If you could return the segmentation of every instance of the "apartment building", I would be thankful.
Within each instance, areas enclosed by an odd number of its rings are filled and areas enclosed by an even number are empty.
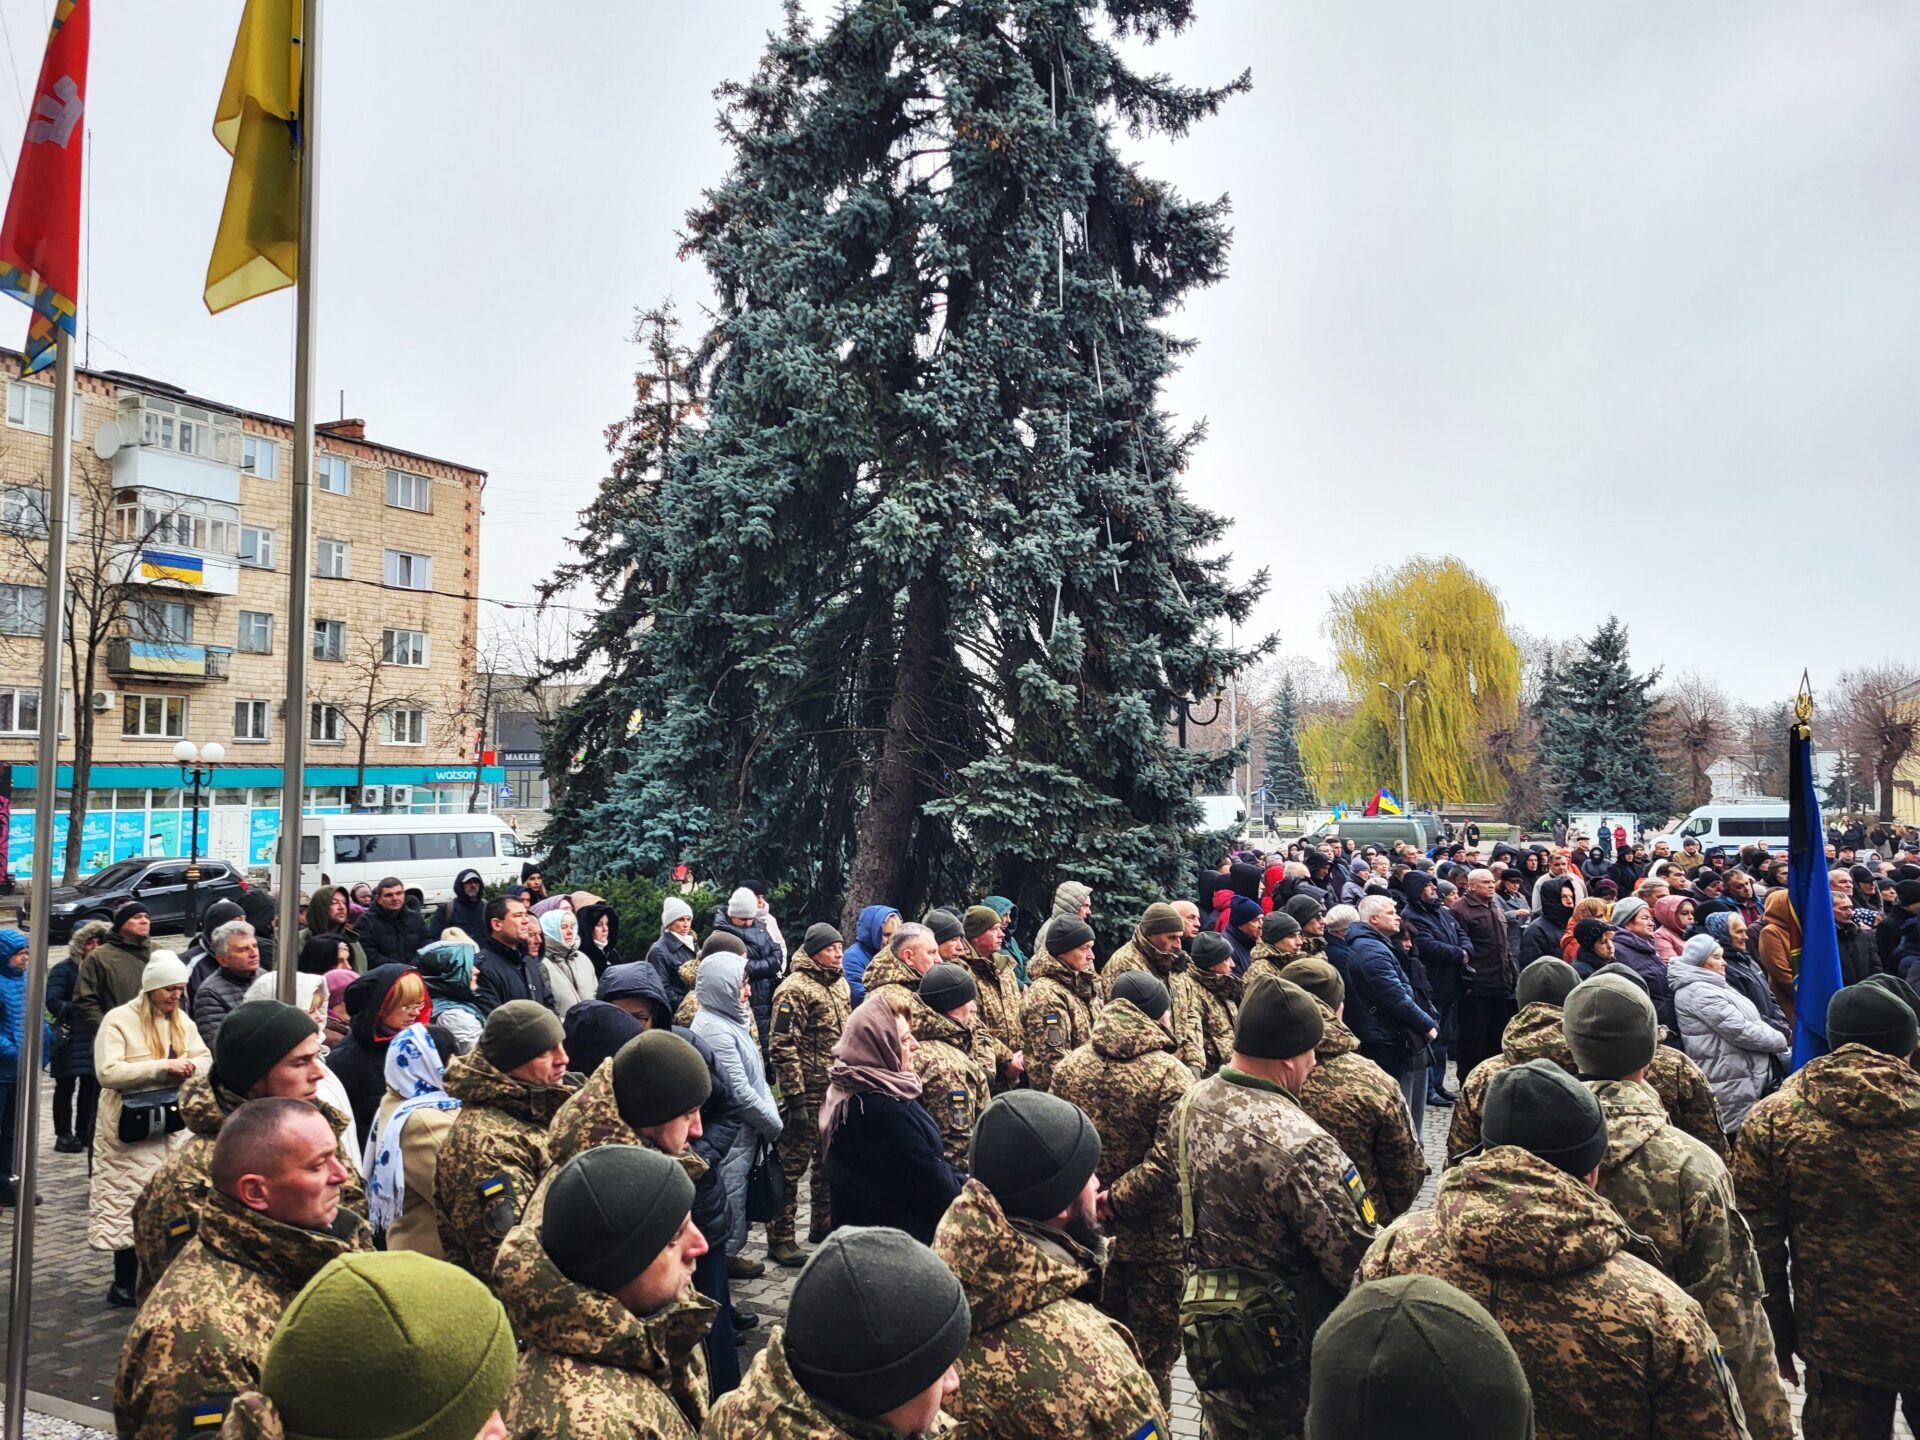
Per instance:
[[[318,427],[310,633],[288,634],[291,423],[188,394],[169,383],[118,371],[80,371],[77,382],[68,568],[77,602],[76,641],[99,634],[98,663],[79,700],[95,721],[82,873],[131,855],[188,853],[190,800],[172,751],[181,739],[225,747],[201,816],[200,853],[247,864],[267,864],[278,834],[285,724],[307,724],[310,744],[304,787],[309,814],[361,809],[462,811],[490,807],[504,773],[480,763],[472,705],[478,601],[478,531],[484,471],[370,441],[358,419]],[[0,350],[7,405],[0,433],[0,763],[12,765],[8,870],[26,873],[37,818],[31,812],[45,592],[44,508],[50,457],[52,390],[43,377],[21,378],[18,352]],[[287,645],[309,647],[309,705],[290,715],[285,692]],[[69,766],[62,764],[55,821],[63,866]],[[66,742],[75,729],[71,680],[61,699]]]

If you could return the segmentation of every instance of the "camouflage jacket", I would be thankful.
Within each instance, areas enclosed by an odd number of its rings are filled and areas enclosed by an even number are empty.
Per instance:
[[[612,1082],[611,1066],[602,1065],[572,1094],[555,1115],[546,1135],[549,1174],[575,1155],[604,1144],[628,1144],[659,1151],[660,1147],[628,1126],[620,1114]],[[708,1171],[707,1163],[691,1150],[672,1157],[679,1161],[691,1179],[697,1183]],[[524,1223],[534,1223],[536,1216],[530,1205],[521,1217]]]
[[[1304,935],[1297,958],[1325,958],[1328,948],[1324,935]]]
[[[1092,1121],[1101,1139],[1099,1174],[1109,1189],[1147,1158],[1176,1105],[1195,1083],[1191,1072],[1173,1056],[1174,1042],[1164,1027],[1126,1000],[1108,1001],[1093,1031],[1091,1044],[1066,1056],[1056,1068],[1054,1094],[1078,1106]],[[1116,1220],[1113,1229],[1115,1258],[1138,1263],[1181,1263],[1184,1254],[1177,1214],[1159,1213],[1129,1220]]]
[[[931,1009],[915,995],[908,1018],[911,1031],[920,1044],[913,1062],[922,1086],[919,1102],[940,1129],[943,1151],[949,1163],[965,1174],[969,1168],[969,1153],[975,1122],[990,1100],[995,1055],[992,1038],[978,1021],[965,1026]]]
[[[230,1091],[216,1090],[207,1074],[197,1073],[181,1083],[178,1108],[192,1139],[166,1159],[135,1203],[133,1210],[134,1242],[139,1261],[138,1299],[142,1301],[194,1234],[202,1207],[212,1191],[209,1170],[214,1143],[227,1116],[244,1101]],[[341,1206],[364,1216],[368,1203],[360,1171],[360,1156],[349,1153],[345,1137],[350,1120],[322,1102],[313,1102],[340,1136],[339,1159],[348,1172],[340,1193]]]
[[[1647,1084],[1631,1081],[1588,1081],[1600,1102],[1608,1127],[1608,1146],[1596,1188],[1632,1229],[1652,1241],[1661,1257],[1663,1271],[1699,1302],[1724,1349],[1753,1440],[1793,1440],[1793,1426],[1764,1309],[1764,1288],[1750,1233],[1736,1206],[1732,1182],[1725,1165],[1698,1141],[1670,1125],[1656,1093]]]
[[[1811,1365],[1877,1388],[1911,1390],[1920,1385],[1920,1329],[1913,1323],[1913,1245],[1920,1228],[1920,1076],[1899,1060],[1855,1043],[1808,1063],[1779,1091],[1755,1104],[1739,1134],[1734,1170],[1740,1206],[1752,1228],[1767,1289],[1767,1306],[1778,1354],[1798,1353]]]
[[[1124,1440],[1168,1426],[1159,1395],[1128,1330],[1077,1296],[1099,1281],[1101,1261],[1065,1235],[1027,1221],[1009,1220],[984,1184],[969,1180],[936,1229],[933,1248],[961,1282],[971,1310],[972,1334],[959,1362],[960,1387],[944,1408],[972,1434],[1018,1436],[1025,1440]]]
[[[1204,1053],[1203,1076],[1210,1076],[1231,1059],[1235,1029],[1244,988],[1244,977],[1232,974],[1219,975],[1204,970],[1196,969],[1190,972],[1195,987],[1196,1005],[1200,1018]]]
[[[1731,1151],[1722,1125],[1717,1101],[1710,1083],[1698,1064],[1672,1045],[1661,1043],[1657,1047],[1645,1081],[1658,1093],[1670,1124],[1705,1144],[1725,1163],[1731,1163]]]
[[[701,1431],[703,1440],[900,1440],[890,1427],[853,1418],[806,1393],[793,1373],[785,1353],[784,1328],[773,1328],[766,1346],[754,1359],[738,1387],[716,1400]],[[955,1435],[954,1422],[942,1412],[923,1437]]]
[[[1242,977],[1245,987],[1251,987],[1257,980],[1280,977],[1285,966],[1303,957],[1301,953],[1280,954],[1263,941],[1252,947],[1251,962]]]
[[[1634,1235],[1609,1203],[1579,1181],[1518,1147],[1499,1146],[1476,1155],[1442,1175],[1433,1210],[1404,1216],[1382,1233],[1359,1266],[1358,1281],[1415,1273],[1438,1276],[1474,1297],[1500,1322],[1528,1375],[1552,1377],[1534,1388],[1538,1440],[1745,1440],[1747,1434],[1717,1340],[1699,1305],[1661,1271],[1626,1250]]]
[[[1006,1081],[1006,1062],[1023,1044],[1022,1009],[1023,999],[1013,959],[1003,951],[984,956],[969,943],[961,960],[975,980],[978,993],[977,1026],[987,1032],[994,1043],[996,1066],[994,1074],[997,1081]]]
[[[833,1054],[851,1010],[850,989],[839,969],[827,970],[802,952],[794,957],[791,971],[773,993],[769,1045],[772,1072],[785,1102],[803,1095],[814,1110],[827,1088]]]
[[[1417,1197],[1428,1167],[1399,1087],[1378,1065],[1357,1053],[1359,1042],[1350,1029],[1321,1004],[1325,1030],[1316,1052],[1317,1063],[1300,1088],[1299,1105],[1338,1142],[1379,1207],[1382,1222],[1408,1211]]]
[[[372,1247],[366,1221],[342,1208],[332,1231],[313,1231],[277,1222],[215,1191],[203,1203],[198,1231],[167,1270],[135,1317],[121,1352],[112,1405],[121,1440],[173,1440],[182,1435],[215,1432],[235,1394],[257,1388],[267,1345],[283,1310],[312,1276],[335,1256]]]
[[[1204,1067],[1205,1047],[1195,986],[1191,977],[1191,963],[1184,951],[1176,949],[1171,956],[1160,954],[1137,929],[1134,938],[1113,953],[1100,977],[1103,998],[1110,998],[1114,981],[1129,970],[1144,970],[1160,979],[1169,990],[1176,1057],[1198,1077]]]
[[[1562,1007],[1535,1000],[1521,1009],[1506,1025],[1502,1038],[1502,1053],[1475,1066],[1460,1083],[1452,1114],[1446,1146],[1448,1166],[1457,1164],[1481,1143],[1481,1125],[1487,1089],[1494,1075],[1508,1067],[1543,1058],[1551,1060],[1572,1076],[1577,1072],[1562,1029]]]
[[[538,1086],[502,1075],[477,1048],[446,1067],[445,1091],[464,1103],[439,1152],[435,1185],[438,1228],[446,1260],[487,1281],[491,1275],[495,1252],[549,1166],[547,1132],[556,1113],[581,1084],[578,1076],[568,1075],[562,1085]]]
[[[1101,1005],[1098,979],[1092,971],[1075,971],[1050,953],[1033,956],[1028,968],[1031,983],[1022,1000],[1024,1054],[1027,1080],[1031,1088],[1051,1091],[1053,1069],[1063,1055],[1088,1043]]]
[[[889,985],[903,986],[910,993],[917,994],[921,977],[887,945],[874,955],[862,975],[862,985],[866,996],[871,997],[877,990]]]

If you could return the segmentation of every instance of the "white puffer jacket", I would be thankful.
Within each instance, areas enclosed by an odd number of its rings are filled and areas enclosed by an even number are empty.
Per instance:
[[[115,1250],[133,1246],[132,1207],[167,1157],[193,1139],[185,1127],[170,1135],[128,1146],[117,1138],[122,1093],[172,1087],[178,1083],[167,1074],[168,1055],[152,1053],[140,1024],[144,995],[108,1011],[94,1041],[95,1072],[101,1088],[95,1132],[88,1218],[88,1244],[96,1249]],[[211,1067],[211,1054],[184,1010],[179,1014],[185,1039],[178,1058],[193,1061],[201,1074]]]
[[[1729,1132],[1739,1129],[1753,1105],[1767,1093],[1770,1076],[1770,1056],[1787,1053],[1791,1043],[1762,1018],[1750,1000],[1731,987],[1724,975],[1676,960],[1667,970],[1684,1051],[1705,1072],[1717,1099],[1722,1124]]]

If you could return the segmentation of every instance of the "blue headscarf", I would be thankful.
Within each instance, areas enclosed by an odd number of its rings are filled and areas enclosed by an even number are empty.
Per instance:
[[[382,1133],[369,1133],[363,1160],[369,1203],[369,1222],[376,1232],[385,1233],[400,1217],[404,1208],[405,1184],[401,1134],[408,1118],[417,1109],[458,1110],[462,1102],[445,1093],[443,1062],[426,1025],[416,1022],[395,1035],[386,1052],[385,1075],[388,1088],[403,1097]]]
[[[1715,911],[1704,918],[1703,923],[1705,931],[1717,941],[1725,951],[1734,951],[1738,948],[1731,939],[1731,923],[1733,919],[1738,918],[1734,912],[1724,911]]]

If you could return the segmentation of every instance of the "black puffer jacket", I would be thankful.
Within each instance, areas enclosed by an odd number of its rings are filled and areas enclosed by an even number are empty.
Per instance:
[[[437,907],[429,928],[433,938],[438,939],[450,926],[459,928],[477,943],[487,932],[484,917],[486,902],[483,879],[478,869],[461,870],[455,877],[453,898]],[[471,883],[478,887],[473,897],[468,895],[466,887]]]
[[[769,1035],[772,996],[779,981],[785,958],[763,925],[755,923],[742,925],[728,919],[724,907],[716,907],[712,930],[732,935],[746,946],[746,976],[751,983],[750,1002],[763,1048]]]
[[[354,932],[361,941],[370,965],[377,967],[385,963],[412,964],[419,950],[428,940],[426,921],[417,909],[403,904],[398,911],[388,912],[376,904],[365,911],[354,924]]]

